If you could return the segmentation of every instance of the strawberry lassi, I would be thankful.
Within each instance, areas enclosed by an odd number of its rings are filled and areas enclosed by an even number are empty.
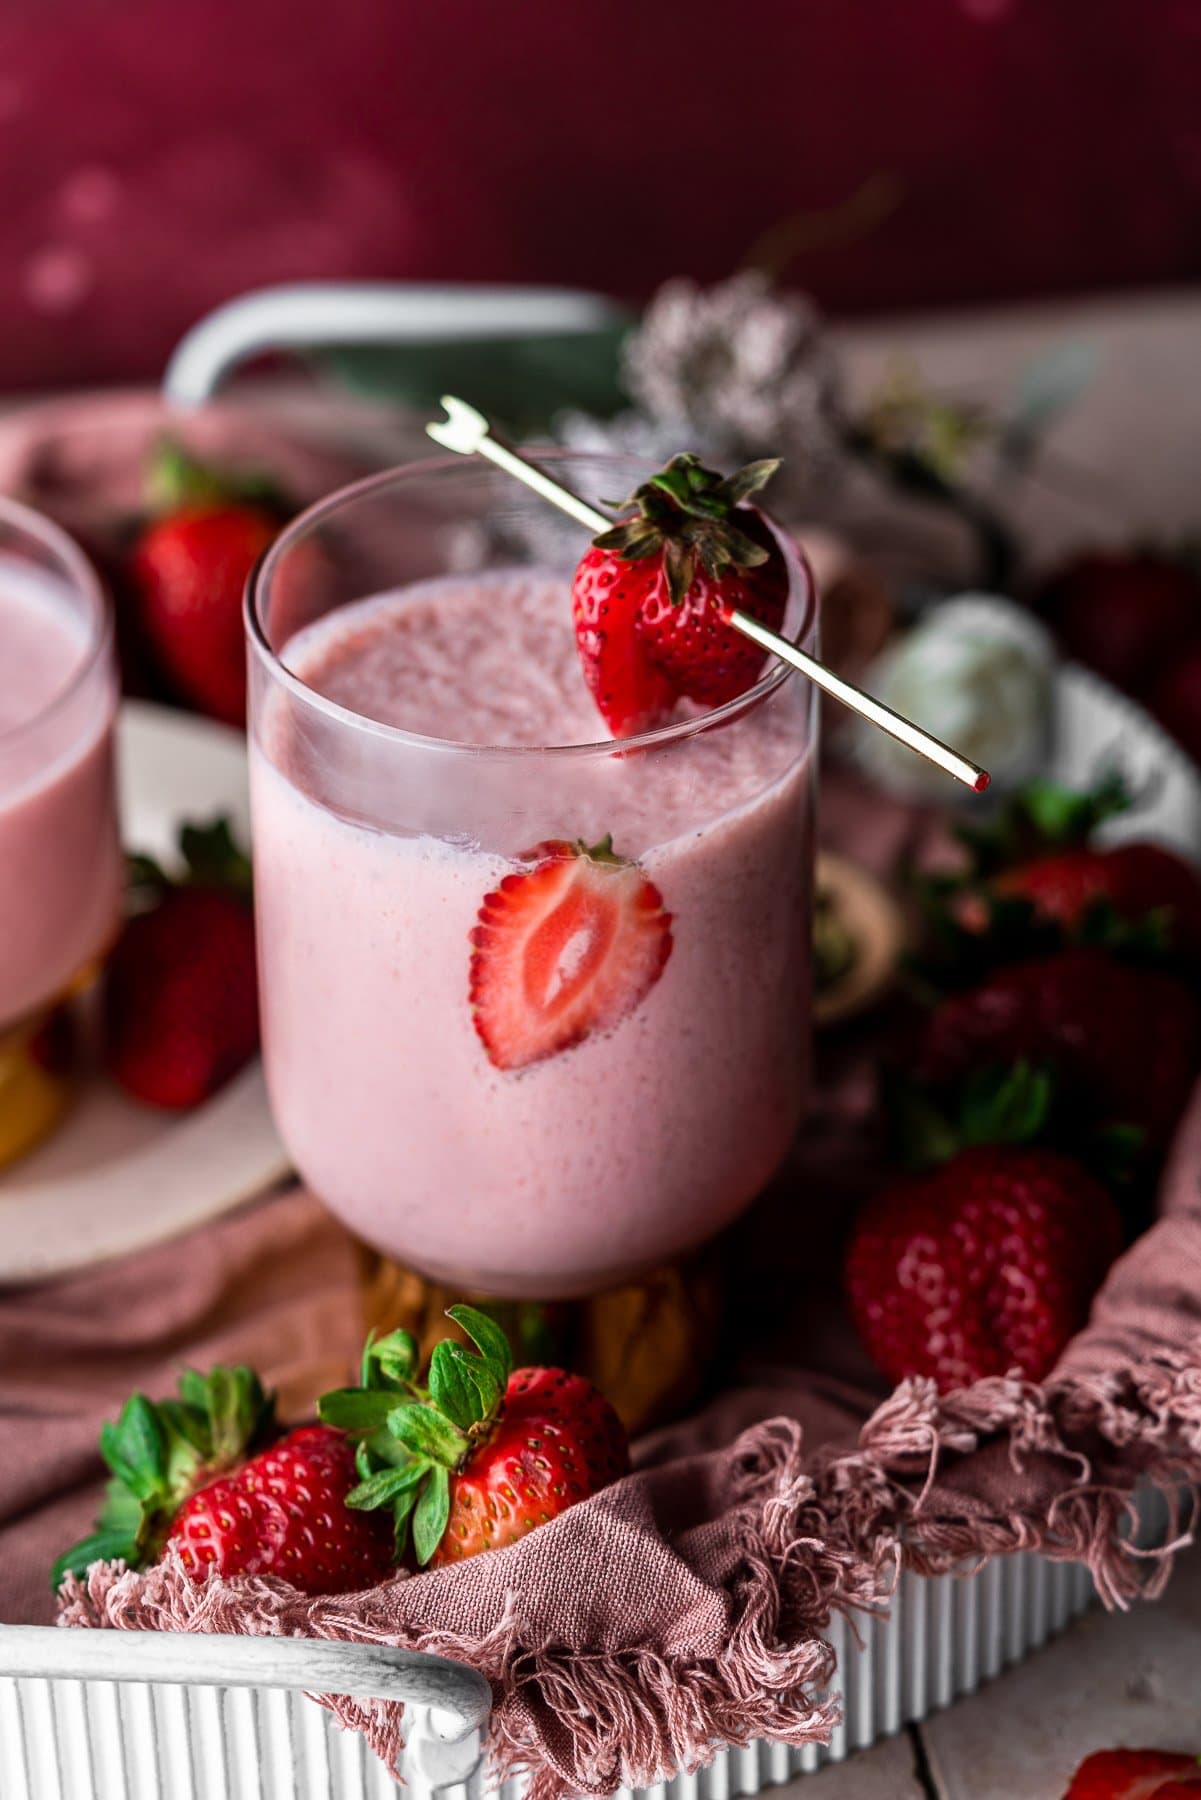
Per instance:
[[[103,604],[95,578],[73,545],[45,522],[6,504],[0,511],[0,1029],[67,991],[103,950],[119,917],[122,876],[113,783],[112,731],[116,704],[116,680]]]
[[[251,781],[265,1065],[276,1122],[305,1180],[364,1240],[430,1276],[504,1296],[569,1297],[614,1284],[705,1241],[748,1204],[776,1169],[799,1123],[807,1086],[812,749],[812,693],[779,673],[716,713],[683,703],[672,725],[624,745],[608,741],[579,671],[571,623],[570,570],[536,563],[430,576],[321,609],[289,597],[277,646],[252,642]],[[807,625],[808,585],[793,564],[797,590],[792,629]]]

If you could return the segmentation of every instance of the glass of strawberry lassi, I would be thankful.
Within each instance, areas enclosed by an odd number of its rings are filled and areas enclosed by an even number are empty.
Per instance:
[[[56,1007],[86,982],[118,926],[123,874],[113,783],[113,731],[118,692],[111,626],[98,578],[74,543],[47,519],[13,502],[0,499],[0,1164],[30,1145],[57,1117],[65,1091],[51,1066],[49,1021]]]
[[[277,1123],[304,1179],[365,1241],[426,1275],[500,1296],[565,1298],[603,1289],[703,1243],[749,1204],[780,1163],[801,1118],[809,1070],[809,920],[815,715],[813,690],[779,665],[763,666],[736,698],[711,707],[681,699],[655,728],[612,739],[580,669],[572,607],[573,571],[588,547],[587,533],[488,465],[456,458],[377,476],[318,505],[282,534],[254,577],[248,603],[253,834],[266,1072]],[[538,460],[591,501],[629,491],[648,472],[628,459],[553,452]],[[816,605],[805,567],[787,538],[756,518],[775,545],[785,635],[812,648]]]

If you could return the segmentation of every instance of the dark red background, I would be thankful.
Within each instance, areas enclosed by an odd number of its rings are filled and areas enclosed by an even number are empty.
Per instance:
[[[672,272],[720,277],[782,221],[786,271],[837,310],[962,301],[1191,277],[1201,271],[1201,12],[1198,0],[546,0],[7,0],[0,11],[0,388],[155,374],[186,324],[224,298],[256,284],[318,275],[504,279],[576,283],[639,296]]]

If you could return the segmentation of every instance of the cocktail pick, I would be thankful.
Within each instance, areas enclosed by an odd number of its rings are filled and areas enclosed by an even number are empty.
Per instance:
[[[732,608],[726,618],[731,627],[803,674],[818,687],[979,794],[990,785],[990,774],[937,738],[849,682],[741,610]],[[445,448],[464,455],[481,454],[597,535],[611,529],[615,522],[542,471],[493,434],[489,421],[475,408],[455,396],[442,396],[447,418],[426,423],[427,434]]]

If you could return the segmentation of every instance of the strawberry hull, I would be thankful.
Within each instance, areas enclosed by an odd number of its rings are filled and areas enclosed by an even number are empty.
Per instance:
[[[252,784],[265,1058],[276,1121],[305,1179],[365,1240],[427,1274],[507,1296],[567,1297],[615,1283],[706,1240],[745,1207],[777,1167],[800,1121],[808,1082],[808,896],[812,853],[810,695],[788,680],[717,726],[702,721],[646,748],[514,753],[507,745],[588,744],[598,730],[573,654],[568,577],[537,570],[431,583],[357,606],[306,633],[286,654],[289,665],[338,704],[434,738],[469,735],[500,748],[479,752],[400,737],[348,748],[345,727],[275,690],[253,705]],[[546,1010],[563,1005],[570,1030],[543,1030]],[[546,960],[562,939],[561,979]]]

